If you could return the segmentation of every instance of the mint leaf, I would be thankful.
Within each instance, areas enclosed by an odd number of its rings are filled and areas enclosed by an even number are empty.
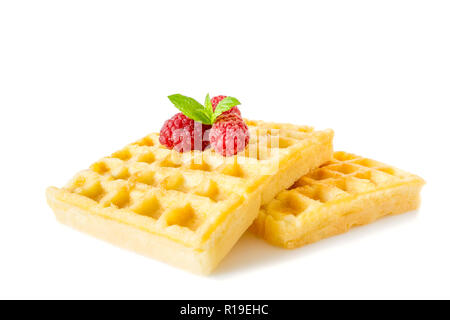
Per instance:
[[[213,114],[213,123],[217,117],[224,112],[229,110],[233,107],[241,104],[238,99],[237,99],[233,97],[226,97],[218,103]]]
[[[209,92],[206,96],[204,105],[207,111],[212,115],[214,111],[213,110],[211,100],[209,94]]]
[[[167,97],[175,106],[178,109],[185,115],[191,119],[195,121],[201,122],[205,124],[212,124],[212,113],[208,112],[208,110],[202,105],[194,99],[180,94],[174,94]]]

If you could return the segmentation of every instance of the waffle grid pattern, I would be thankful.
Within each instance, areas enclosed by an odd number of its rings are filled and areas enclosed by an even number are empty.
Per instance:
[[[266,213],[271,215],[277,220],[283,219],[290,215],[298,216],[304,212],[315,208],[324,204],[329,204],[332,202],[393,186],[397,184],[417,179],[417,177],[406,172],[376,161],[351,154],[343,152],[334,152],[334,159],[320,168],[305,176],[300,179],[288,190],[282,192],[270,203],[265,207]]]
[[[221,215],[232,210],[245,200],[245,196],[259,185],[262,178],[276,172],[280,159],[286,158],[296,150],[292,148],[304,147],[313,142],[318,133],[309,127],[270,124],[258,121],[247,121],[251,136],[250,144],[245,151],[234,157],[225,158],[209,150],[202,152],[195,151],[183,154],[169,150],[159,144],[158,134],[151,134],[136,142],[93,164],[90,168],[79,173],[64,188],[71,193],[83,196],[89,199],[85,206],[89,209],[93,208],[102,215],[157,232],[187,244],[194,245],[202,241],[210,228],[214,227]]]

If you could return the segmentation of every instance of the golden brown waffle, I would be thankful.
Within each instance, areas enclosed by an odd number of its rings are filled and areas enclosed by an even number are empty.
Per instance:
[[[420,190],[425,182],[419,177],[379,162],[344,152],[335,152],[333,160],[300,179],[288,190],[283,191],[273,200],[261,208],[260,213],[253,225],[252,230],[272,244],[287,248],[296,248],[328,237],[346,232],[352,227],[367,224],[383,216],[402,213],[418,208],[420,201]]]
[[[50,187],[47,192],[47,198],[59,221],[118,245],[198,273],[208,273],[214,269],[256,217],[261,204],[268,203],[276,194],[294,183],[298,178],[332,158],[332,130],[315,131],[311,128],[283,124],[267,123],[259,121],[247,121],[251,137],[248,148],[236,156],[226,158],[209,150],[202,152],[179,153],[159,145],[158,134],[152,134],[93,164],[90,168],[79,173],[62,189]]]

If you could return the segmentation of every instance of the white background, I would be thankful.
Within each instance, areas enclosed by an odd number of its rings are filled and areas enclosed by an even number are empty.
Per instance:
[[[450,78],[450,2],[444,1],[241,1],[1,1],[0,6],[0,117],[1,151],[0,298],[342,298],[450,298],[449,222],[448,189]],[[211,277],[200,277],[114,247],[58,224],[45,201],[45,188],[50,185],[61,186],[76,172],[96,160],[153,131],[158,131],[165,120],[176,112],[166,95],[179,92],[203,100],[206,92],[236,96],[243,103],[241,110],[246,118],[312,125],[318,128],[334,128],[336,148],[374,158],[420,175],[428,181],[423,191],[423,204],[420,211],[386,219],[343,235],[293,251],[276,248],[246,234]]]

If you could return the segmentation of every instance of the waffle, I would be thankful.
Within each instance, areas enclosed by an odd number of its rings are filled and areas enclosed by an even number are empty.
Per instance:
[[[224,157],[210,150],[181,153],[166,148],[159,143],[157,134],[151,134],[96,162],[87,170],[81,171],[62,189],[51,187],[47,189],[47,199],[57,218],[61,222],[114,244],[163,261],[196,273],[206,274],[211,272],[255,219],[262,204],[267,204],[278,193],[293,184],[297,179],[332,158],[332,130],[316,131],[309,127],[246,120],[251,138],[246,150],[233,157]]]
[[[420,191],[425,182],[419,177],[379,162],[344,152],[335,152],[332,161],[315,170],[297,181],[293,186],[277,195],[275,199],[261,208],[260,213],[251,228],[256,233],[272,244],[286,248],[295,248],[318,241],[325,238],[346,232],[354,226],[365,225],[387,215],[398,214],[417,209],[420,202]]]

